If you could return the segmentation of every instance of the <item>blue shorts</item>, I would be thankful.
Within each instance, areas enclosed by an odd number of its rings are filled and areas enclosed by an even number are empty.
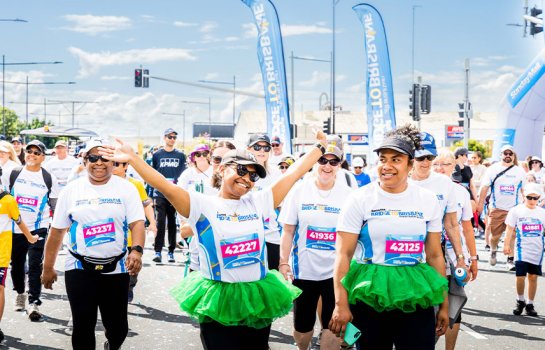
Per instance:
[[[524,277],[528,274],[542,276],[542,267],[539,265],[532,264],[524,261],[516,261],[515,264],[516,272],[516,276],[519,277]]]

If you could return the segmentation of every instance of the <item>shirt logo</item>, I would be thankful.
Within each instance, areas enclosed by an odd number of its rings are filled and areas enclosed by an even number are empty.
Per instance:
[[[412,218],[423,219],[423,212],[417,211],[405,211],[390,209],[389,210],[385,209],[377,209],[371,211],[371,217],[388,216],[390,216],[402,218]]]
[[[301,206],[301,210],[304,211],[320,211],[326,213],[331,213],[336,214],[340,213],[340,208],[330,206],[321,204],[302,204]]]
[[[180,163],[180,160],[177,158],[164,158],[160,159],[160,168],[175,168],[179,167]]]

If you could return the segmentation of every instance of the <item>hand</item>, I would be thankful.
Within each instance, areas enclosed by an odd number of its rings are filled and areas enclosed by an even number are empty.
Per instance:
[[[155,237],[157,234],[157,230],[156,223],[152,223],[150,222],[148,226],[147,230],[153,232]]]
[[[508,243],[509,242],[504,242],[504,246],[503,251],[504,255],[505,255],[509,256],[511,253],[511,249]]]
[[[76,171],[78,174],[82,172],[85,168],[85,165],[84,164],[80,164],[77,169]]]
[[[436,319],[436,336],[440,337],[446,333],[449,324],[448,309],[448,304],[449,303],[444,303],[440,308],[437,314]],[[445,304],[447,305],[445,308],[444,306]]]
[[[330,331],[338,337],[343,338],[347,323],[352,321],[353,317],[347,304],[342,306],[337,305],[334,310],[330,321],[328,326]]]
[[[286,280],[290,282],[293,281],[293,275],[291,267],[289,264],[284,263],[279,266],[279,272],[283,275]]]
[[[479,202],[479,203],[476,208],[476,210],[479,214],[483,212],[484,208],[484,203]]]
[[[100,155],[109,160],[122,163],[128,163],[132,157],[137,157],[134,151],[130,145],[126,144],[121,140],[116,138],[119,145],[115,146],[111,145],[105,145],[98,148]]]
[[[44,286],[45,289],[50,289],[52,290],[53,283],[56,282],[57,278],[57,274],[54,268],[43,268],[43,270],[41,276],[41,282]]]
[[[471,277],[471,281],[473,281],[477,278],[478,270],[478,261],[476,260],[472,260],[471,263],[470,267]]]
[[[30,244],[34,244],[35,243],[39,240],[39,236],[37,235],[31,235],[31,238],[27,238],[27,240]]]
[[[125,263],[128,271],[130,275],[134,275],[138,274],[142,267],[142,254],[141,254],[134,250],[133,249],[127,258]]]
[[[321,144],[325,146],[327,141],[327,137],[325,133],[320,129],[317,129],[317,128],[312,131],[314,131],[316,140],[321,143]]]

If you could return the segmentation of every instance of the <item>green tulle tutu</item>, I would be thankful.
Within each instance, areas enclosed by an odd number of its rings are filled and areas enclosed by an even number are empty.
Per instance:
[[[359,264],[353,260],[349,271],[343,279],[342,282],[348,293],[348,300],[350,304],[354,304],[358,301],[364,302],[379,312],[398,309],[408,313],[415,311],[418,306],[425,308],[441,304],[446,296],[448,289],[448,281],[429,265],[424,263],[413,266],[388,266],[372,264]]]
[[[285,316],[291,309],[294,301],[301,293],[300,289],[288,283],[279,272],[273,270],[268,272],[264,279],[252,282],[228,283],[215,281],[204,278],[199,272],[190,273],[175,287],[171,290],[171,294],[178,303],[181,309],[198,320],[199,323],[215,321],[227,326],[247,326],[260,329],[269,326],[275,319]]]

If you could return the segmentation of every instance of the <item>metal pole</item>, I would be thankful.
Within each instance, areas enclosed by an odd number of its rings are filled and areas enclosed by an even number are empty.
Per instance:
[[[72,102],[72,128],[74,128],[75,116],[75,102]]]
[[[183,122],[183,129],[182,127],[183,132],[182,143],[184,150],[185,148],[185,133],[186,117],[185,111],[184,109],[182,114]]]
[[[2,117],[3,129],[3,133],[7,138],[6,131],[5,112],[5,55],[3,55],[2,58]]]
[[[419,86],[422,86],[422,78],[423,77],[419,76],[417,78],[417,84],[419,84]],[[419,117],[418,120],[417,125],[419,130],[421,130],[421,117]],[[417,99],[413,97],[413,104],[414,102],[414,101],[418,101],[418,103],[421,103],[421,99],[420,97]],[[420,106],[415,107],[419,110],[420,108]],[[420,93],[420,87],[417,91]],[[414,75],[414,70],[413,73]]]
[[[236,117],[235,105],[236,97],[236,77],[234,74],[233,79],[233,126],[234,128]]]
[[[469,58],[465,58],[465,83],[464,106],[464,147],[467,148],[468,146],[468,141],[470,136],[469,127],[469,79],[470,65]]]
[[[26,125],[27,129],[29,127],[28,112],[28,74],[26,77]]]
[[[331,105],[332,111],[331,116],[331,124],[332,134],[335,134],[335,111],[336,107],[335,100],[336,102],[335,93],[335,32],[336,28],[335,15],[335,8],[337,0],[332,0],[332,12],[333,16],[332,25],[333,29],[332,34],[332,55],[331,59],[332,71],[332,82]]]
[[[46,107],[46,98],[44,98],[44,124],[47,123],[47,119],[46,118],[47,114]]]
[[[209,110],[209,133],[208,140],[210,143],[211,135],[211,99],[210,95],[208,100]]]
[[[292,50],[291,53],[290,59],[291,63],[291,104],[289,109],[290,111],[290,118],[292,118],[292,123],[296,124],[295,123],[295,100],[294,79],[294,55]]]
[[[413,5],[412,10],[412,58],[412,70],[411,68],[412,74],[412,83],[416,82],[415,81],[415,12],[416,6]]]

